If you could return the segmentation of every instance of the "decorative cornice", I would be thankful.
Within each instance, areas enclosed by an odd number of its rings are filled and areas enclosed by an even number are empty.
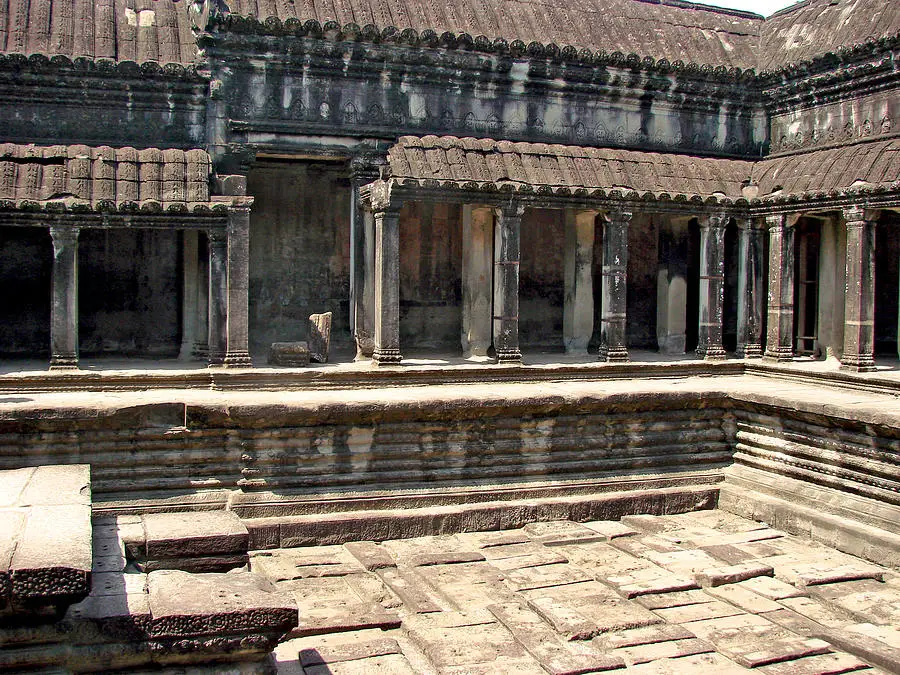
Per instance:
[[[54,75],[70,75],[80,77],[87,75],[98,77],[153,80],[183,80],[202,83],[208,79],[198,70],[197,65],[185,65],[177,63],[160,64],[154,61],[139,63],[127,60],[117,61],[110,59],[94,59],[86,57],[77,57],[73,59],[63,55],[49,56],[41,54],[26,55],[17,53],[0,53],[0,71],[24,71]]]
[[[218,18],[218,32],[201,36],[198,41],[202,50],[218,44],[239,44],[240,40],[229,36],[258,36],[308,38],[337,42],[402,45],[413,48],[438,49],[508,57],[594,67],[611,67],[638,72],[642,71],[719,82],[744,83],[755,80],[755,70],[665,59],[631,53],[598,51],[566,45],[533,41],[527,44],[520,40],[508,41],[502,38],[491,39],[483,35],[473,37],[467,33],[441,32],[426,28],[421,32],[411,28],[401,30],[394,26],[379,28],[371,23],[361,27],[352,22],[343,26],[332,20],[322,24],[313,19],[303,22],[297,19],[288,19],[283,22],[274,16],[264,20],[232,14]]]

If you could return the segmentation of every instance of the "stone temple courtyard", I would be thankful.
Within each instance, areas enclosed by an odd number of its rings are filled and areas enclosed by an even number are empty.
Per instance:
[[[574,674],[607,671],[654,674],[754,672],[767,675],[898,672],[900,658],[900,573],[717,509],[670,516],[627,516],[618,521],[534,523],[519,529],[250,552],[249,568],[296,598],[301,622],[274,651],[277,672],[284,675],[444,673]],[[118,529],[126,532],[139,518],[122,515]],[[94,537],[117,526],[111,521],[95,525]],[[107,592],[95,581],[94,594]]]

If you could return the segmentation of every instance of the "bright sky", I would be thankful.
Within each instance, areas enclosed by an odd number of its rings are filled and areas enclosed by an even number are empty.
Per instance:
[[[705,4],[748,11],[767,16],[787,6],[794,4],[795,0],[692,0],[700,4]]]

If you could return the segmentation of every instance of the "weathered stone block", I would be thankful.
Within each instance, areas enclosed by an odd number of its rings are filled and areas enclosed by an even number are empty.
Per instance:
[[[320,314],[314,314],[309,317],[309,327],[308,336],[309,354],[311,360],[320,363],[326,363],[328,359],[331,335],[332,316],[331,312]]]
[[[310,350],[307,342],[278,342],[271,345],[267,362],[271,365],[285,367],[304,367],[310,364]]]

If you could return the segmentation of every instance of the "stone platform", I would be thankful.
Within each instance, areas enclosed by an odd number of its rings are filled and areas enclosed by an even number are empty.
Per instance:
[[[900,672],[900,573],[732,514],[714,510],[667,516],[634,516],[615,521],[534,523],[512,530],[252,552],[251,568],[295,596],[302,622],[276,650],[278,672],[287,675],[353,675],[418,673],[556,675],[607,671],[639,674],[748,673],[775,675]]]

